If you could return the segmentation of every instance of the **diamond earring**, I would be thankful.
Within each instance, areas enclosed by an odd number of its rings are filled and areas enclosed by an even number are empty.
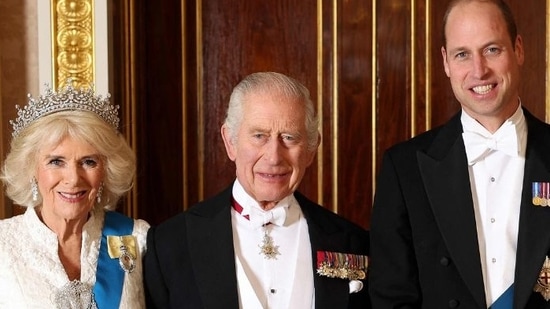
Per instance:
[[[96,197],[96,200],[98,204],[101,203],[101,198],[103,190],[103,182],[102,182],[99,187],[98,190]]]
[[[31,187],[32,199],[33,201],[37,201],[38,199],[38,185],[36,179],[33,177],[31,181]]]

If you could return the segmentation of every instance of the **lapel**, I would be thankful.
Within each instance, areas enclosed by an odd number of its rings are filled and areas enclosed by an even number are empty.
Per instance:
[[[426,151],[417,153],[417,160],[424,185],[434,216],[450,255],[464,281],[480,308],[485,308],[486,305],[482,272],[479,256],[479,249],[473,204],[469,178],[467,161],[464,144],[461,134],[463,130],[460,120],[460,113],[458,113],[441,129],[431,145]]]
[[[549,253],[550,227],[550,207],[534,206],[532,200],[532,182],[550,182],[550,127],[534,117],[524,109],[528,130],[524,180],[521,206],[516,264],[515,277],[515,308],[524,308],[532,292],[545,258]]]
[[[347,280],[330,278],[318,275],[316,272],[316,255],[317,251],[349,252],[351,248],[345,246],[349,246],[349,241],[347,233],[343,232],[341,228],[335,225],[333,221],[314,203],[296,191],[294,194],[302,210],[307,221],[312,253],[312,264],[314,275],[315,299],[315,309],[348,308],[349,296],[349,281]],[[367,252],[353,252],[359,254],[367,254]]]
[[[235,263],[235,256],[233,246],[233,238],[231,220],[231,186],[217,196],[210,200],[193,207],[189,211],[187,219],[189,250],[193,267],[190,276],[194,276],[205,308],[238,308],[238,294]]]

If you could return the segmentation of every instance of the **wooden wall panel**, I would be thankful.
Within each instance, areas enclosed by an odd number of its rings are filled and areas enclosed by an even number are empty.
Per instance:
[[[317,179],[318,189],[317,196],[309,196],[329,209],[337,212],[338,193],[337,180],[338,175],[334,172],[338,165],[337,159],[338,155],[334,149],[338,142],[338,129],[333,120],[338,117],[338,104],[332,104],[337,101],[338,95],[338,87],[334,87],[338,82],[339,73],[335,68],[335,63],[338,59],[339,51],[337,47],[338,39],[338,23],[342,21],[337,18],[339,7],[334,0],[325,0],[321,1],[317,1],[317,20],[316,24],[317,38],[317,48],[316,53],[317,66],[316,71],[317,77],[317,93],[312,93],[312,98],[316,98],[317,104],[317,110],[320,123],[321,142],[317,156],[317,168],[318,172]]]
[[[183,199],[183,122],[182,67],[182,10],[179,1],[134,1],[133,8],[135,27],[133,51],[135,55],[133,75],[134,83],[131,87],[137,92],[134,101],[136,113],[134,126],[137,136],[135,147],[138,158],[137,180],[135,188],[137,192],[136,200],[139,205],[138,215],[153,223],[159,222],[181,211]]]
[[[410,136],[411,119],[410,100],[410,48],[411,44],[410,21],[410,8],[409,3],[402,1],[378,1],[377,10],[377,81],[376,116],[377,120],[376,131],[376,150],[379,155],[396,141],[403,140]]]
[[[370,216],[372,193],[373,160],[372,141],[373,132],[376,128],[373,115],[374,100],[373,95],[373,20],[372,1],[344,1],[338,11],[337,50],[341,51],[337,56],[337,86],[335,90],[338,94],[337,99],[328,103],[335,106],[334,114],[337,115],[331,119],[332,124],[337,128],[333,136],[325,136],[325,139],[332,138],[336,141],[334,155],[327,156],[334,166],[325,177],[335,176],[337,180],[333,185],[335,189],[336,201],[331,203],[325,201],[325,205],[333,206],[333,210],[359,224],[365,226]]]
[[[522,35],[524,44],[525,56],[525,61],[522,72],[523,78],[521,86],[520,95],[523,104],[533,113],[541,119],[545,119],[545,99],[548,94],[546,88],[546,76],[548,68],[547,59],[549,55],[549,51],[547,50],[548,36],[546,32],[547,6],[550,5],[549,1],[531,1],[527,2],[518,0],[509,0],[510,5],[518,21],[518,32]]]
[[[326,207],[368,228],[375,180],[383,152],[390,146],[443,123],[459,110],[444,72],[440,53],[442,18],[448,1],[418,0],[387,1],[383,0],[306,0],[302,1],[278,0],[250,1],[214,0],[146,2],[117,0],[115,6],[123,7],[122,2],[135,9],[125,9],[135,24],[127,22],[120,27],[134,29],[135,45],[119,40],[115,54],[134,48],[136,60],[123,62],[132,72],[121,77],[120,86],[137,89],[135,98],[127,98],[124,104],[135,106],[139,172],[135,198],[139,205],[139,216],[155,224],[226,187],[234,178],[234,164],[227,159],[219,132],[231,90],[238,81],[251,72],[268,70],[279,71],[301,80],[310,90],[322,121],[321,129],[323,140],[316,161],[306,175],[300,190]],[[526,57],[521,95],[524,104],[539,117],[545,117],[546,73],[546,3],[528,3],[510,0],[524,38]]]
[[[281,0],[245,1],[221,0],[176,0],[156,1],[114,0],[109,2],[111,12],[112,54],[112,98],[122,105],[123,131],[138,154],[138,172],[136,185],[123,211],[156,224],[226,187],[234,177],[234,164],[227,159],[219,131],[231,90],[238,81],[251,72],[269,70],[282,72],[301,80],[310,89],[322,121],[321,131],[323,139],[316,161],[306,175],[300,190],[313,200],[363,226],[368,228],[373,191],[382,154],[389,146],[443,123],[460,108],[453,95],[444,71],[440,52],[442,19],[448,0],[305,0],[301,1]],[[523,104],[539,118],[550,119],[550,106],[548,74],[549,1],[530,1],[508,0],[518,20],[519,33],[523,36],[525,51],[521,97]],[[4,78],[1,84],[3,103],[15,84]],[[11,216],[11,205],[5,204],[0,216]],[[10,130],[2,132],[4,146],[9,138]],[[2,126],[7,129],[7,116],[4,112]],[[0,70],[4,75],[9,71],[4,64]]]
[[[203,1],[200,22],[202,37],[200,42],[202,53],[202,72],[201,77],[203,100],[199,102],[203,111],[199,115],[203,124],[200,130],[204,137],[204,163],[203,179],[204,189],[200,197],[212,196],[230,184],[235,177],[234,164],[227,158],[220,134],[220,127],[225,117],[225,112],[232,89],[242,78],[255,71],[277,71],[293,77],[303,82],[310,89],[315,99],[316,89],[316,0],[293,1],[291,0],[247,1],[219,0],[217,1]],[[316,168],[315,163],[307,174],[301,187],[307,195],[316,197]]]

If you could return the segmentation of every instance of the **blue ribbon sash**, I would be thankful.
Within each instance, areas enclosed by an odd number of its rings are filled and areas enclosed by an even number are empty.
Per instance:
[[[513,308],[513,300],[514,288],[514,284],[512,284],[493,304],[488,308],[491,309],[509,309]]]
[[[132,235],[134,220],[114,211],[108,211],[105,213],[104,226],[102,233],[96,275],[96,282],[93,289],[94,296],[99,309],[118,309],[119,307],[124,283],[125,273],[119,264],[118,259],[114,259],[110,257],[108,251],[107,236],[115,236]]]

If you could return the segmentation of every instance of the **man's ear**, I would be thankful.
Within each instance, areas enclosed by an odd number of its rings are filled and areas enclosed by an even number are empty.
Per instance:
[[[521,36],[519,35],[517,35],[514,47],[514,49],[517,59],[518,64],[521,66],[523,65],[524,61],[524,56],[523,41]]]
[[[230,131],[224,123],[221,128],[221,133],[225,148],[228,156],[231,161],[235,161],[236,155],[236,146],[232,143],[234,142],[231,135],[232,135]]]
[[[450,77],[449,69],[447,59],[447,55],[446,50],[444,46],[441,47],[441,52],[443,60],[444,69],[447,77]]]
[[[308,157],[308,162],[307,166],[310,166],[314,160],[315,157],[317,153],[318,148],[321,142],[321,135],[322,134],[318,133],[317,144],[313,151],[308,149],[308,153],[309,159]]]

